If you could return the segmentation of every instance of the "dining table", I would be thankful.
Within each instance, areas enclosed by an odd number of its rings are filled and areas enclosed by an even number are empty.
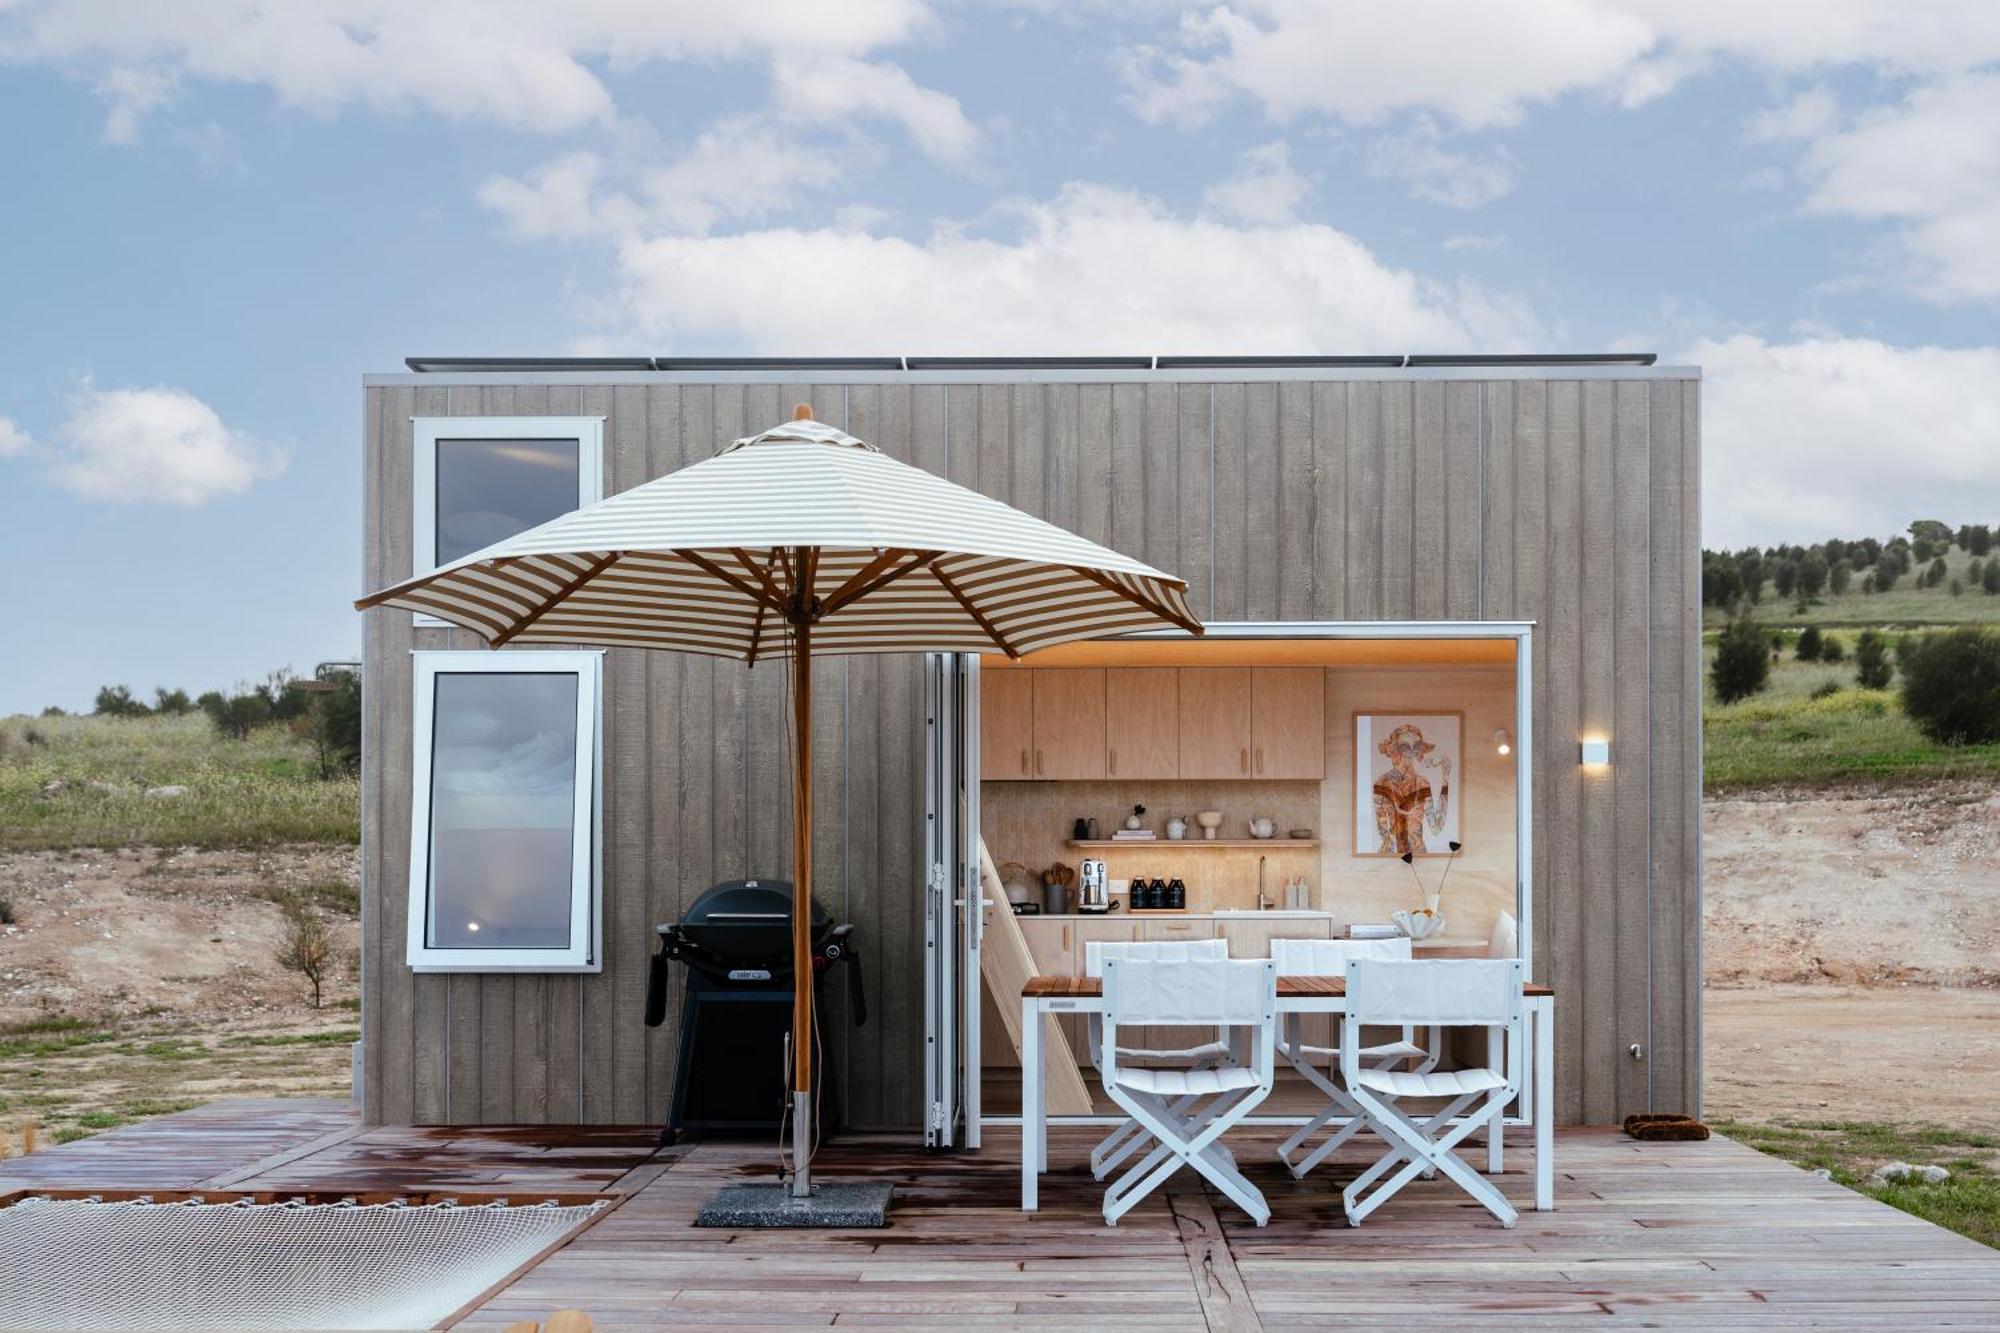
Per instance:
[[[1065,975],[1040,975],[1028,978],[1022,991],[1022,1104],[1021,1133],[1022,1211],[1038,1209],[1039,1176],[1048,1169],[1047,1111],[1044,1073],[1043,1018],[1059,1014],[1100,1015],[1104,1012],[1102,978]],[[1545,984],[1527,983],[1523,988],[1527,1033],[1523,1049],[1504,1049],[1501,1029],[1489,1029],[1489,1059],[1503,1059],[1516,1089],[1516,1118],[1531,1125],[1534,1163],[1534,1209],[1553,1210],[1554,1087],[1554,990]],[[1345,978],[1326,976],[1280,976],[1277,981],[1277,1009],[1280,1020],[1291,1014],[1343,1015],[1346,1002]],[[1499,1174],[1503,1166],[1503,1133],[1492,1132],[1487,1138],[1487,1174]]]

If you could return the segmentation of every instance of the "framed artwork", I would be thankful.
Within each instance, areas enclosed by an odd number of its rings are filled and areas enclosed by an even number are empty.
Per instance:
[[[1449,855],[1451,842],[1462,842],[1462,714],[1457,712],[1403,713],[1354,713],[1354,856]]]

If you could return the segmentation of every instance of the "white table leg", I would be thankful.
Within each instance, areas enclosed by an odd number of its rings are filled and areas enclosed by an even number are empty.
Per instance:
[[[1494,1116],[1489,1122],[1487,1130],[1487,1175],[1497,1175],[1503,1172],[1504,1113]],[[1502,1071],[1504,1061],[1518,1058],[1515,1054],[1504,1049],[1503,1028],[1490,1026],[1487,1031],[1487,1068]]]
[[[1532,1069],[1534,1085],[1535,1206],[1538,1211],[1553,1210],[1553,1150],[1555,1109],[1554,1090],[1554,1026],[1553,1001],[1543,997],[1531,1003],[1529,1011],[1534,1031]]]
[[[1038,1178],[1045,1149],[1046,1116],[1043,1101],[1043,1017],[1034,998],[1024,997],[1022,1001],[1022,1115],[1021,1138],[1022,1172],[1022,1211],[1035,1211],[1038,1207]]]

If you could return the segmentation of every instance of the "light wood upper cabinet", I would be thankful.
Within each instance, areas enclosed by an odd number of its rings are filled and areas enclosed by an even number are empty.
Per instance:
[[[1106,672],[1105,707],[1108,748],[1106,775],[1112,778],[1151,779],[1179,777],[1179,712],[1177,672],[1166,668],[1108,668]]]
[[[980,758],[982,779],[1025,779],[1033,777],[1032,754],[1034,744],[1033,673],[1021,670],[996,670],[980,673]]]
[[[1107,753],[1105,671],[1099,667],[1026,670],[1033,682],[1034,741],[1033,776],[1038,779],[1103,779],[1106,775]]]
[[[1319,780],[1325,776],[1324,707],[1324,674],[1318,667],[1263,667],[1251,669],[1251,771],[1252,777]]]
[[[1230,779],[1251,777],[1252,669],[1246,668],[1178,668],[1179,746],[1179,776],[1184,779]]]

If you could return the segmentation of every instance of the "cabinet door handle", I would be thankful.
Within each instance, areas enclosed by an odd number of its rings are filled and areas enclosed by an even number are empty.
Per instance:
[[[1249,751],[1246,746],[1241,752],[1240,757],[1240,772],[1249,773]]]
[[[1256,771],[1260,774],[1264,772],[1265,764],[1263,747],[1256,747]]]
[[[1030,771],[1029,758],[1029,751],[1024,747],[1021,751],[1020,766],[1020,770],[1023,775],[1027,775]]]
[[[1065,950],[1070,949],[1070,928],[1067,924],[1061,927],[1061,947]]]
[[[1043,752],[1038,748],[1035,752],[1035,772],[1039,776],[1044,770]]]
[[[1114,746],[1109,751],[1109,764],[1108,768],[1110,773],[1115,774],[1117,770],[1117,752]]]

